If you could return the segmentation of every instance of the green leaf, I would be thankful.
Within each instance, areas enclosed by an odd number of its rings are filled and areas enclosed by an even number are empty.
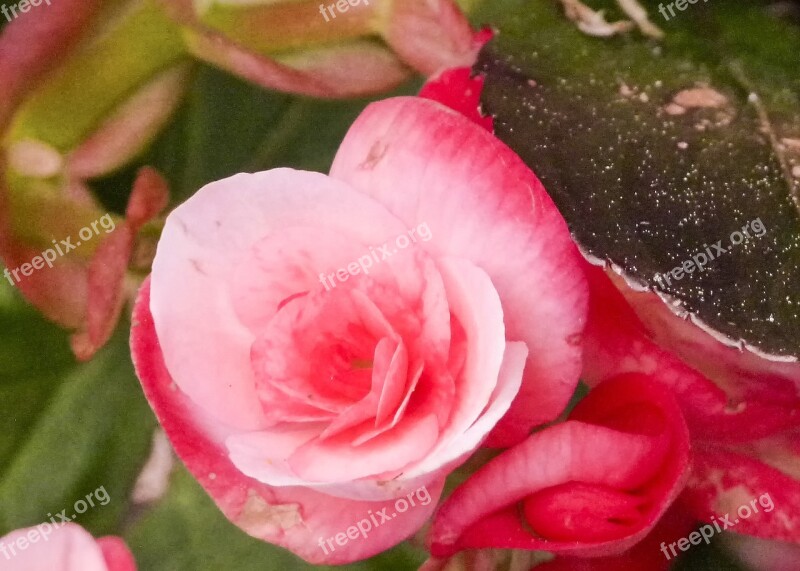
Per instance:
[[[10,465],[13,454],[22,446],[38,416],[58,386],[58,382],[63,374],[75,365],[65,334],[48,322],[33,309],[24,305],[18,292],[8,284],[2,283],[0,287],[0,365],[0,433],[3,437],[0,441],[0,477]]]
[[[74,367],[57,382],[53,374],[27,379],[22,378],[2,383],[4,420],[20,418],[24,429],[12,433],[14,454],[4,462],[0,487],[0,526],[2,532],[47,521],[50,515],[66,509],[66,515],[97,534],[113,532],[128,509],[128,497],[139,470],[147,457],[155,422],[132,370],[126,336],[120,332],[91,363]],[[62,361],[64,339],[51,333],[38,336],[40,355],[18,354],[16,362],[21,366],[35,364],[37,359],[57,363]],[[98,502],[81,516],[76,512],[76,503],[102,487],[111,499],[103,506]],[[27,339],[31,340],[36,329],[29,329]],[[23,411],[18,417],[13,410]]]
[[[800,356],[800,222],[800,27],[771,15],[763,2],[752,1],[696,3],[666,23],[654,8],[650,18],[664,29],[667,37],[659,44],[637,33],[604,39],[586,36],[564,16],[559,2],[485,2],[479,18],[498,27],[496,39],[483,50],[475,70],[487,74],[482,107],[495,116],[496,133],[537,173],[556,202],[583,250],[596,260],[613,262],[633,281],[671,296],[680,314],[692,314],[727,337],[773,355]],[[694,262],[690,273],[674,272],[669,280],[656,279],[707,251],[713,255],[701,272]],[[767,232],[737,245],[735,233],[747,225],[751,235],[762,233],[752,222],[760,220]],[[609,21],[624,17],[610,2],[596,1],[591,7],[610,9]],[[691,95],[705,106],[689,106]],[[721,240],[724,255],[711,246]]]

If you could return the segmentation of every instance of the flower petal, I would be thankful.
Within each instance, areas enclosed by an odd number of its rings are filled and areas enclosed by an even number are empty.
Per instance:
[[[592,385],[621,373],[638,372],[649,375],[673,391],[680,404],[690,428],[704,439],[744,441],[765,436],[798,424],[797,395],[786,394],[785,388],[772,394],[767,389],[757,398],[740,400],[679,359],[675,354],[657,345],[648,335],[646,329],[603,270],[585,264],[591,292],[590,320],[585,333],[584,379]],[[710,356],[707,367],[715,368],[714,358]]]
[[[258,430],[266,425],[257,394],[249,353],[256,336],[238,317],[230,283],[240,264],[247,262],[254,247],[265,235],[287,228],[306,225],[340,233],[363,245],[362,254],[369,244],[379,244],[405,231],[401,223],[376,202],[321,174],[281,169],[251,175],[241,174],[206,186],[171,213],[167,220],[153,265],[153,283],[152,310],[169,370],[178,386],[198,404],[221,421],[244,430]],[[307,273],[293,280],[299,291],[321,288],[317,277]],[[274,313],[278,308],[278,298],[265,299]]]
[[[0,571],[23,570],[28,571],[126,571],[125,567],[107,567],[103,553],[93,537],[81,527],[72,523],[67,523],[54,530],[42,541],[30,542],[26,549],[18,549],[13,557],[6,555],[0,559]],[[0,545],[8,546],[35,531],[41,540],[46,530],[32,527],[14,531],[0,539]],[[136,569],[129,566],[128,569]]]
[[[574,391],[580,370],[580,335],[584,324],[587,293],[579,265],[579,256],[564,222],[538,180],[513,152],[477,125],[437,103],[419,98],[395,98],[371,104],[356,121],[341,145],[330,174],[386,205],[395,216],[409,224],[426,221],[434,239],[421,245],[438,256],[452,256],[467,259],[488,274],[503,303],[507,338],[524,342],[530,350],[521,392],[503,423],[505,443],[519,441],[532,427],[557,417]]]
[[[147,397],[176,452],[228,519],[254,537],[286,547],[310,563],[342,564],[366,558],[385,550],[417,531],[434,509],[443,486],[443,480],[428,483],[426,488],[431,500],[426,504],[419,504],[385,524],[375,527],[364,537],[348,541],[343,547],[334,542],[334,549],[323,550],[319,543],[346,531],[352,526],[385,508],[392,513],[394,501],[362,502],[342,499],[302,487],[270,487],[244,475],[232,464],[223,445],[212,439],[203,420],[207,415],[176,387],[166,367],[150,309],[150,277],[142,286],[134,311],[131,345],[135,366]]]
[[[678,408],[668,391],[642,376],[627,376],[605,382],[576,407],[569,421],[549,427],[490,461],[453,493],[438,511],[429,539],[432,555],[443,558],[465,548],[505,548],[569,552],[582,556],[614,555],[625,551],[648,533],[681,489],[689,459],[688,434]],[[519,513],[519,502],[527,503],[527,509],[546,509],[547,513],[522,523]],[[583,541],[585,528],[594,517],[597,526],[606,526],[604,533]],[[562,511],[570,502],[570,495],[578,492],[596,499]],[[617,491],[627,495],[624,503],[607,503]],[[596,506],[599,501],[606,501],[605,513]],[[620,522],[609,513],[624,516]]]

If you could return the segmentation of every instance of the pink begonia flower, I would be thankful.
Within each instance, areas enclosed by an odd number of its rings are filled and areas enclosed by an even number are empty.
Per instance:
[[[78,524],[68,523],[54,529],[50,524],[44,524],[14,531],[0,539],[0,571],[136,571],[136,563],[130,551],[122,539],[112,536],[95,539]]]
[[[344,563],[369,557],[396,544],[418,530],[435,508],[445,477],[474,451],[505,414],[513,415],[509,425],[521,430],[555,419],[573,394],[581,367],[580,341],[587,294],[578,254],[564,223],[536,177],[508,148],[464,117],[426,99],[403,97],[371,104],[354,124],[338,152],[329,176],[287,169],[239,175],[207,185],[168,217],[150,275],[133,310],[132,353],[145,393],[179,456],[229,519],[251,535],[285,547],[313,563]],[[424,486],[432,500],[395,513],[401,499]],[[348,528],[381,512],[367,533],[347,533]]]

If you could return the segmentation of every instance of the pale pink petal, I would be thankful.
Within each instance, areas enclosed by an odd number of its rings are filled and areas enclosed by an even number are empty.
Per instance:
[[[487,274],[467,260],[454,258],[441,258],[439,263],[452,313],[466,332],[466,361],[457,379],[453,414],[436,447],[425,460],[406,471],[407,475],[414,476],[436,470],[471,453],[506,411],[521,384],[523,370],[528,353],[524,343],[506,343],[503,319],[503,310],[496,292]]]
[[[295,451],[289,462],[294,472],[302,476],[304,480],[311,482],[340,482],[373,476],[386,472],[401,472],[404,467],[428,455],[439,437],[438,422],[434,415],[418,418],[408,415],[390,432],[377,437],[359,446],[353,446],[352,439],[345,435],[322,442],[311,442]]]
[[[1,538],[0,543],[8,548],[9,556],[0,557],[0,571],[117,571],[106,566],[102,550],[91,535],[78,525],[69,523],[52,530],[53,525],[47,524],[51,529],[47,530],[43,525],[17,530]],[[21,550],[19,540],[23,537],[26,547]],[[45,541],[44,534],[50,532]],[[34,536],[39,538],[33,542]],[[13,548],[14,556],[10,555]]]
[[[506,344],[503,361],[499,374],[497,386],[488,405],[479,418],[457,438],[449,440],[442,439],[441,444],[420,464],[412,467],[407,471],[408,477],[420,477],[436,470],[444,474],[454,468],[476,449],[507,411],[518,393],[528,353],[527,347],[521,341]]]
[[[255,340],[254,333],[239,320],[229,286],[231,278],[242,264],[251,259],[250,252],[262,237],[285,228],[306,225],[340,233],[361,244],[380,244],[405,231],[401,223],[378,204],[342,184],[320,174],[280,169],[251,175],[241,174],[206,186],[173,212],[167,220],[153,265],[153,312],[169,370],[179,387],[199,405],[223,422],[247,430],[263,428],[265,420],[257,395],[250,360],[250,348]],[[295,280],[299,290],[322,289],[317,277],[308,273]]]

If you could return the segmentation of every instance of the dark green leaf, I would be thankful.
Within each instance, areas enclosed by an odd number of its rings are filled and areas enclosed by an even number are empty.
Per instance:
[[[665,29],[666,38],[660,44],[636,34],[606,39],[585,36],[563,15],[559,2],[485,2],[482,17],[498,26],[498,36],[482,53],[476,69],[487,75],[482,105],[496,117],[496,133],[538,174],[566,218],[577,241],[592,258],[615,263],[632,280],[672,296],[680,313],[691,313],[728,337],[772,354],[800,356],[800,216],[800,27],[770,15],[762,1],[695,3],[666,23],[653,6],[651,18]],[[656,280],[697,255],[714,255],[702,271]],[[748,224],[750,235],[759,234],[757,218],[767,231],[737,246],[735,233]],[[706,107],[675,106],[695,94]],[[719,241],[728,252],[721,254],[712,245]],[[611,5],[592,1],[593,8]],[[624,14],[610,13],[609,21]]]

